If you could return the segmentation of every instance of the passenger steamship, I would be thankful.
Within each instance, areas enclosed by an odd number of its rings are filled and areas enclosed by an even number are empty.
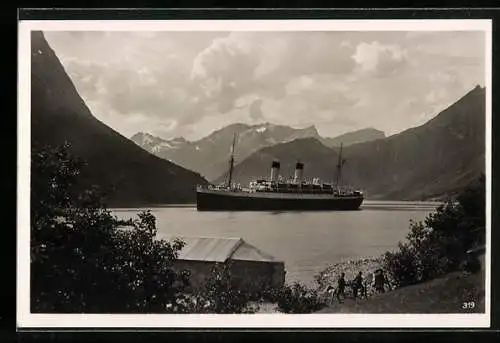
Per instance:
[[[280,162],[276,160],[272,162],[270,179],[258,179],[250,182],[248,188],[243,188],[232,183],[234,163],[234,150],[236,135],[233,139],[227,185],[220,186],[210,185],[206,187],[202,186],[197,186],[197,210],[202,211],[244,211],[248,210],[267,211],[294,210],[304,211],[325,210],[358,210],[362,203],[364,196],[362,191],[345,189],[339,185],[343,161],[342,156],[342,146],[341,144],[337,168],[337,177],[336,184],[330,183],[322,183],[318,178],[314,178],[312,182],[306,182],[303,178],[304,163],[297,161],[293,180],[287,181],[281,180],[279,176]]]

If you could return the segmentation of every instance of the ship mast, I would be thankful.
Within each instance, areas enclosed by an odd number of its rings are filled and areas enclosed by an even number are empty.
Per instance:
[[[342,155],[342,150],[343,144],[341,141],[340,147],[338,161],[337,166],[336,185],[338,190],[339,188],[341,178],[342,164],[343,164]]]
[[[236,139],[236,133],[234,133],[232,146],[231,147],[230,167],[229,169],[228,188],[231,188],[232,179],[232,175],[234,166],[234,151]]]

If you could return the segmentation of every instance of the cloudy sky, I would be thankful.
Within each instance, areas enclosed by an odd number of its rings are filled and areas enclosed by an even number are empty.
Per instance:
[[[102,121],[127,137],[141,130],[166,138],[182,136],[188,139],[198,139],[223,126],[236,122],[255,124],[265,122],[289,125],[297,128],[315,125],[322,136],[331,136],[366,127],[374,127],[390,134],[424,123],[477,85],[485,85],[484,32],[251,32],[81,32],[59,32],[45,32],[46,37],[94,115]]]

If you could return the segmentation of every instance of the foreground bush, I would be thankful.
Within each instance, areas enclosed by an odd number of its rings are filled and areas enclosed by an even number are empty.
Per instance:
[[[423,222],[411,222],[410,231],[407,237],[407,242],[399,244],[398,249],[394,252],[387,252],[384,256],[383,263],[384,267],[391,275],[398,286],[404,286],[415,283],[429,280],[447,273],[465,268],[470,271],[477,271],[480,267],[475,260],[471,260],[466,251],[476,246],[484,244],[485,230],[485,180],[483,174],[478,181],[465,189],[457,198],[457,202],[448,202],[438,207],[436,212],[429,214]]]
[[[253,313],[257,311],[258,307],[250,305],[251,297],[249,293],[243,292],[235,287],[232,282],[233,280],[231,276],[231,264],[216,264],[213,268],[210,276],[206,282],[202,290],[198,295],[198,297],[204,300],[206,305],[203,312],[216,313]]]
[[[180,241],[168,242],[158,239],[155,218],[150,212],[139,213],[137,220],[119,220],[108,211],[101,202],[101,196],[96,189],[85,191],[77,190],[78,175],[85,164],[69,154],[69,145],[57,148],[34,149],[32,155],[31,242],[31,300],[32,312],[137,313],[190,312],[242,312],[246,310],[246,297],[232,290],[226,270],[215,270],[203,293],[196,295],[187,295],[184,291],[189,282],[189,276],[184,272],[175,272],[172,267],[184,243]]]
[[[383,264],[385,269],[388,270],[396,285],[398,287],[409,285],[415,283],[419,280],[418,271],[419,262],[415,253],[411,247],[407,244],[399,243],[397,252],[388,252],[384,255]]]
[[[251,305],[249,295],[234,288],[232,284],[232,278],[230,274],[230,265],[224,264],[216,264],[212,269],[211,273],[206,282],[201,289],[189,292],[178,293],[172,300],[166,303],[166,312],[173,313],[230,313],[234,314],[247,313],[255,313],[259,309],[257,305]]]
[[[272,293],[271,300],[277,304],[277,307],[280,312],[289,313],[309,313],[317,311],[324,307],[325,305],[317,290],[309,288],[297,282],[291,285],[285,285],[279,289],[273,291]]]

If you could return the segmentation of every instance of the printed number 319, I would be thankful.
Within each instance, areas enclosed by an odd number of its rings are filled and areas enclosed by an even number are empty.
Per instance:
[[[471,302],[464,302],[462,305],[462,309],[474,309],[475,307],[475,302],[473,301],[469,301]]]

